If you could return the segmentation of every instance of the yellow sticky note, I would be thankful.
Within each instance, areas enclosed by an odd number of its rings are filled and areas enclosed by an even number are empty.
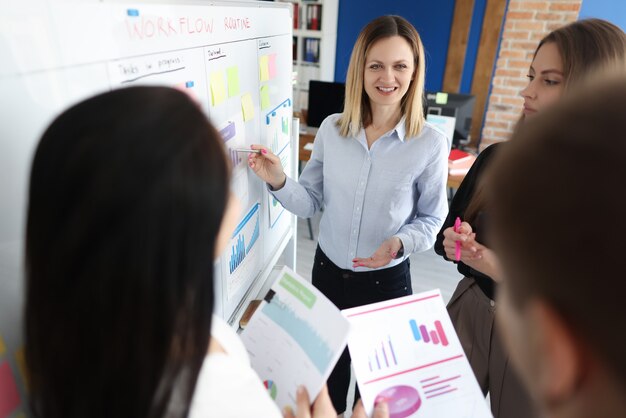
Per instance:
[[[24,346],[21,346],[15,353],[15,359],[21,376],[24,383],[25,388],[28,389],[28,385],[26,369],[26,363],[25,359]]]
[[[234,66],[226,69],[227,75],[228,93],[228,97],[232,97],[238,95],[240,91],[238,69],[238,67]]]
[[[253,119],[254,117],[254,108],[251,95],[250,93],[247,93],[242,96],[241,101],[243,116],[244,121],[248,121]]]
[[[6,346],[2,337],[2,335],[0,335],[0,356],[2,356],[6,351]]]
[[[269,74],[269,57],[266,55],[264,55],[259,58],[260,81],[268,81],[270,77]]]
[[[226,89],[223,74],[221,71],[216,71],[210,74],[210,83],[212,103],[213,106],[217,106],[225,100],[226,96]]]
[[[435,100],[436,104],[446,105],[448,101],[448,93],[442,92],[437,92],[436,95]]]
[[[267,85],[263,85],[265,86],[261,86],[260,91],[261,106],[261,110],[265,110],[270,107],[269,88]]]

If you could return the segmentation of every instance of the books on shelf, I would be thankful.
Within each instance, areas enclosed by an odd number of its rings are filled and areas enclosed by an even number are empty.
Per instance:
[[[451,150],[449,156],[448,160],[449,164],[457,164],[467,160],[470,160],[473,156],[473,155],[465,151],[456,148]]]
[[[320,38],[303,38],[303,50],[302,59],[304,62],[315,63],[319,63],[320,43]]]
[[[293,28],[297,30],[301,29],[321,31],[322,5],[316,1],[310,1],[302,0],[304,4],[294,1],[291,2],[293,6]]]
[[[300,25],[300,18],[299,20],[300,12],[300,5],[297,3],[293,3],[293,28],[295,29],[299,29]]]
[[[321,4],[308,4],[306,7],[306,28],[310,30],[321,30]]]

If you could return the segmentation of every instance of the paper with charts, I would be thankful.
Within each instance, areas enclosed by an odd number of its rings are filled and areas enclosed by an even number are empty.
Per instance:
[[[360,391],[368,416],[372,413],[374,401],[378,398],[386,398],[391,417],[398,418],[461,418],[465,417],[478,418],[492,416],[451,322],[439,289],[341,311],[350,321],[351,329],[348,345]]]
[[[295,411],[296,390],[299,385],[305,385],[312,400],[316,397],[329,375],[346,345],[350,325],[348,321],[335,306],[310,283],[285,266],[243,332],[241,337],[250,357],[252,366],[264,383],[270,395],[281,409],[288,405]]]

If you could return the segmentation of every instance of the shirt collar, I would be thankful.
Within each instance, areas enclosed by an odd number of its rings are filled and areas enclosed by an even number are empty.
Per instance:
[[[406,128],[405,121],[406,117],[404,115],[395,127],[394,130],[401,141],[404,142],[406,135]]]
[[[407,117],[403,116],[396,126],[392,129],[383,135],[382,137],[391,137],[395,133],[400,141],[404,142],[406,135],[406,128],[405,121]],[[356,137],[362,137],[365,141],[365,130],[366,129],[362,128],[359,135]]]
[[[403,116],[396,126],[385,134],[384,137],[392,137],[395,133],[398,139],[403,142],[405,141],[406,133],[406,127],[405,123],[407,117]]]

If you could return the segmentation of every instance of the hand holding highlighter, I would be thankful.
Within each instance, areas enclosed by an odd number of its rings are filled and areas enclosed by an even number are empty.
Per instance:
[[[461,244],[459,240],[455,241],[455,261],[460,261],[461,257]],[[454,232],[458,233],[461,225],[461,221],[460,217],[456,217],[454,225]]]

